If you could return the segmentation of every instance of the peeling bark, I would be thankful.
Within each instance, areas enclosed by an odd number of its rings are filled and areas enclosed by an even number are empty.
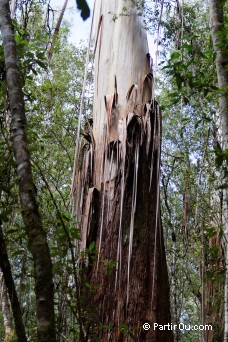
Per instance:
[[[210,0],[211,35],[213,42],[214,49],[216,53],[216,64],[218,83],[221,93],[219,100],[219,113],[221,132],[221,146],[223,151],[228,151],[228,63],[227,30],[224,24],[224,8],[225,0]],[[226,269],[228,264],[228,250],[227,246],[228,236],[228,190],[227,188],[223,190],[223,219],[224,231],[226,250]],[[224,341],[228,342],[228,271],[226,270],[225,293],[225,324]],[[224,184],[227,184],[227,171],[222,176],[224,180]]]
[[[18,178],[20,200],[23,219],[29,242],[29,249],[32,255],[34,263],[35,285],[38,340],[47,342],[56,341],[55,331],[54,308],[54,293],[52,277],[52,266],[49,248],[45,231],[43,230],[41,218],[38,209],[38,205],[36,199],[36,188],[33,181],[25,127],[26,127],[26,121],[24,103],[19,67],[17,59],[16,45],[14,37],[12,22],[10,15],[9,2],[6,0],[0,0],[0,28],[2,36],[6,69],[6,75],[12,121],[11,122],[11,131]]]
[[[85,317],[85,331],[87,331],[89,340],[95,340],[89,331],[90,326],[96,327],[95,334],[99,341],[173,341],[172,331],[153,329],[153,323],[164,324],[171,323],[169,300],[169,286],[160,213],[160,193],[159,189],[160,169],[161,115],[157,104],[153,96],[153,76],[151,66],[152,62],[148,52],[146,33],[142,27],[141,19],[131,6],[131,1],[114,1],[104,0],[96,2],[95,13],[96,36],[95,41],[95,77],[94,118],[93,135],[82,151],[80,171],[78,169],[76,182],[77,186],[76,208],[77,216],[82,233],[82,252],[94,239],[98,255],[96,260],[89,259],[87,280],[92,287],[92,293],[83,291],[89,312],[88,302],[94,305],[89,317]],[[110,13],[118,13],[129,4],[129,16],[120,17],[114,22]],[[149,323],[152,328],[146,332],[143,328],[143,323]]]

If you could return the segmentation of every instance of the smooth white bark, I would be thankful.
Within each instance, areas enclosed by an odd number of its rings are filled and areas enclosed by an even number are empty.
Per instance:
[[[144,103],[142,103],[143,83],[145,77],[150,70],[149,69],[146,54],[149,52],[146,34],[142,24],[142,19],[138,14],[136,9],[132,8],[132,2],[128,0],[97,0],[95,4],[95,16],[94,20],[95,32],[95,75],[94,118],[94,127],[93,132],[96,146],[103,147],[98,154],[102,157],[96,157],[95,161],[96,175],[102,175],[102,161],[104,150],[104,144],[103,140],[107,130],[114,120],[117,123],[121,119],[127,116],[130,111],[142,115]],[[117,133],[113,127],[109,128],[109,133],[110,139],[115,140],[117,137]],[[119,98],[114,100],[116,103],[115,111],[111,114],[112,103],[112,97],[117,93]],[[99,190],[101,179],[96,177],[95,185]],[[129,91],[133,85],[135,85],[132,90],[130,102],[127,98]],[[124,7],[129,9],[126,15],[120,16]],[[107,115],[117,115],[117,118],[110,118],[110,123]],[[109,102],[109,111],[104,99],[106,95],[106,102]],[[119,16],[115,21],[115,15]]]

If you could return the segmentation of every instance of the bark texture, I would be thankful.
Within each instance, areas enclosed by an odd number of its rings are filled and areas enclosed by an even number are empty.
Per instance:
[[[210,0],[211,32],[214,49],[216,53],[216,63],[218,82],[219,88],[221,88],[221,95],[219,101],[220,120],[222,140],[222,149],[228,149],[228,89],[227,91],[228,83],[228,58],[227,35],[227,31],[224,24],[224,16],[223,12],[224,4],[224,0]]]
[[[0,299],[2,312],[3,316],[4,328],[5,334],[4,338],[4,342],[9,342],[13,341],[14,336],[14,332],[12,316],[11,312],[10,305],[8,297],[7,288],[6,288],[3,276],[3,274],[0,269]]]
[[[3,280],[8,291],[9,296],[15,324],[15,328],[18,340],[18,342],[26,342],[27,340],[26,336],[25,329],[22,317],[22,314],[14,282],[11,270],[10,262],[9,261],[5,242],[2,229],[2,223],[0,220],[0,268],[3,274],[4,278],[4,280]],[[4,304],[2,300],[2,305]],[[5,324],[5,320],[4,318],[4,322]],[[4,308],[7,309],[7,307]]]
[[[214,49],[216,53],[216,65],[217,71],[218,85],[221,90],[221,95],[219,99],[219,110],[221,133],[222,151],[228,151],[228,57],[227,34],[227,30],[224,24],[224,8],[225,0],[211,0],[210,3],[211,32],[213,43]],[[228,250],[227,246],[228,236],[228,189],[226,188],[223,192],[223,220],[226,250],[226,269],[227,269],[228,261]],[[228,274],[227,270],[226,271],[225,294],[225,324],[224,341],[228,341]],[[227,185],[227,172],[222,175],[224,179],[223,183]]]
[[[93,262],[93,251],[88,255],[89,263],[86,280],[90,283],[90,291],[84,292],[86,304],[92,303],[92,308],[85,324],[85,329],[88,340],[109,341],[173,341],[172,331],[153,329],[153,323],[164,324],[171,323],[169,301],[169,286],[160,214],[159,184],[160,170],[161,116],[158,105],[153,97],[152,61],[148,52],[147,38],[140,18],[131,6],[131,1],[115,0],[98,0],[95,6],[95,84],[93,133],[83,147],[81,155],[81,166],[76,178],[77,216],[82,234],[81,251],[95,241],[98,254],[97,259]],[[112,14],[121,13],[123,6],[129,6],[129,15],[113,20]],[[90,323],[95,328],[95,336],[91,336],[89,329]],[[149,323],[152,327],[147,331],[143,329],[143,323]]]
[[[204,342],[222,342],[224,335],[224,293],[225,275],[224,271],[225,267],[225,261],[221,238],[221,232],[217,231],[215,235],[209,238],[208,250],[217,250],[215,256],[211,253],[206,254],[206,259],[202,265],[204,269],[202,276],[205,278],[205,274],[209,275],[206,280],[203,278],[202,284],[203,288],[202,293],[203,317],[202,324],[209,324],[213,326],[213,330],[207,330],[203,331]],[[212,216],[213,218],[211,224],[216,229],[221,226],[222,217],[220,200],[216,193],[212,197],[212,209],[213,207]]]
[[[11,129],[18,178],[20,199],[22,214],[25,227],[29,241],[29,248],[32,255],[34,263],[35,285],[38,340],[48,342],[56,340],[55,332],[54,309],[54,293],[52,277],[52,266],[46,234],[43,229],[36,199],[36,189],[32,177],[31,164],[26,135],[26,121],[23,94],[20,78],[20,73],[17,58],[16,46],[12,22],[10,16],[9,2],[6,0],[0,0],[0,28],[3,42],[6,71],[7,84],[12,118]]]

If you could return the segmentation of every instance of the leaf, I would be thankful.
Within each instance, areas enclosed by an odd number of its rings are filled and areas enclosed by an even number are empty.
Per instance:
[[[220,189],[228,189],[228,183],[227,185],[226,183],[218,187]]]
[[[54,137],[50,134],[44,134],[43,137],[43,139],[51,139]]]
[[[37,71],[32,67],[31,68],[32,72],[36,75],[38,75]]]
[[[11,234],[18,233],[19,232],[18,228],[14,228],[16,229],[11,229],[7,230],[7,234]]]
[[[84,21],[90,16],[90,9],[86,1],[87,0],[76,0],[77,6],[77,7],[81,12],[81,16]]]
[[[215,163],[217,167],[221,167],[223,163],[223,156],[217,156],[215,159]]]
[[[19,249],[17,250],[12,253],[12,257],[17,257],[23,255],[24,255],[25,251],[24,249]]]
[[[37,54],[37,58],[42,59],[44,58],[44,52],[38,52]]]
[[[202,119],[201,119],[196,122],[194,127],[196,128],[194,129],[198,128],[199,125],[202,121]]]
[[[201,52],[203,51],[198,50],[198,55],[202,58],[207,59],[207,56],[203,53]]]
[[[171,97],[175,97],[173,98],[179,97],[179,93],[178,92],[174,92],[169,94],[170,96]]]
[[[66,214],[63,213],[62,215],[62,219],[63,217],[68,223],[70,220],[70,216]]]
[[[28,41],[24,40],[20,40],[19,42],[18,40],[17,47],[18,48],[20,48],[25,46],[28,45]]]
[[[175,74],[176,82],[179,92],[182,88],[182,84],[184,80],[182,76],[178,73]]]
[[[85,282],[85,287],[88,287],[86,288],[91,289],[92,288],[91,284],[90,284],[87,282]]]
[[[61,271],[63,266],[63,265],[62,261],[55,261],[57,262],[53,263],[53,271],[55,274]],[[59,255],[53,255],[52,253],[52,257],[57,256]]]
[[[182,123],[187,122],[185,123],[190,122],[190,118],[182,118],[182,120],[180,121],[184,122]]]
[[[51,250],[51,255],[52,257],[56,257],[61,255],[61,250],[60,252],[59,248],[55,247],[52,247]]]
[[[183,100],[185,105],[189,104],[190,101],[189,100],[186,96],[183,96]]]
[[[214,235],[215,237],[216,231],[215,227],[208,227],[210,228],[206,228],[208,229],[204,231],[204,234],[209,238],[213,237]]]
[[[222,154],[222,149],[220,147],[216,146],[213,147],[213,148],[216,155],[217,155],[221,156]]]
[[[36,62],[41,68],[46,69],[47,69],[47,68],[46,64],[41,61],[42,60],[37,59],[35,60]]]
[[[74,227],[74,229],[71,229],[70,234],[71,232],[71,236],[72,238],[80,240],[80,231]]]
[[[91,253],[94,249],[95,247],[95,242],[93,241],[89,246],[89,248],[88,248]]]
[[[171,54],[171,60],[170,58],[171,61],[179,58],[180,56],[180,52],[178,51],[174,52]]]
[[[6,210],[4,211],[0,214],[0,219],[4,222],[8,222],[9,220],[9,214],[12,212],[8,210]]]
[[[203,89],[204,97],[206,97],[209,91],[209,89],[207,88],[205,88]]]
[[[207,122],[211,122],[212,120],[213,119],[205,114],[207,113],[203,113],[202,118],[203,120]]]
[[[192,46],[192,45],[187,44],[183,44],[181,47],[181,49],[186,49],[190,52],[191,52],[193,47]]]
[[[224,87],[220,88],[219,87],[218,92],[223,93],[227,93],[228,91],[228,86],[226,86]]]

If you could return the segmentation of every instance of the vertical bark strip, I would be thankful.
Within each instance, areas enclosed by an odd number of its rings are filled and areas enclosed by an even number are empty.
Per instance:
[[[221,143],[223,151],[228,151],[228,57],[227,34],[227,30],[224,24],[224,8],[225,0],[211,0],[210,3],[211,32],[214,49],[216,53],[216,64],[218,83],[221,93],[219,100],[219,111],[222,139]],[[226,187],[223,191],[223,220],[224,230],[226,249],[226,268],[228,264],[228,249],[227,245],[228,237],[228,190]],[[228,272],[226,269],[225,295],[225,324],[224,341],[228,342]],[[221,176],[224,178],[223,183],[227,185],[227,173]]]
[[[23,219],[29,242],[29,248],[33,258],[34,266],[37,321],[38,340],[47,342],[56,341],[55,331],[54,308],[54,293],[52,277],[52,266],[46,234],[43,229],[36,199],[36,189],[32,177],[31,164],[26,135],[26,121],[23,95],[20,77],[19,65],[17,59],[16,45],[14,37],[14,32],[10,15],[9,2],[6,0],[0,0],[0,28],[2,36],[6,69],[6,74],[12,120],[11,129],[18,179],[20,200]]]
[[[85,316],[85,326],[87,330],[91,324],[97,328],[95,334],[99,341],[144,341],[169,342],[173,341],[172,330],[153,329],[153,324],[171,324],[169,301],[169,286],[160,214],[160,196],[159,187],[160,165],[161,121],[160,109],[153,97],[152,61],[148,52],[147,38],[140,18],[132,7],[132,1],[116,0],[96,0],[95,11],[95,90],[93,114],[93,136],[84,146],[81,159],[81,167],[77,175],[77,189],[76,208],[77,216],[82,233],[82,251],[95,241],[98,254],[97,261],[91,258],[87,274],[87,280],[92,288],[92,292],[85,291],[86,304],[93,303],[89,318]],[[129,15],[119,17],[114,22],[112,15],[121,12],[125,6],[129,7]],[[149,323],[152,327],[147,331],[143,329],[143,323]]]
[[[2,229],[2,223],[0,220],[0,268],[3,274],[4,278],[4,282],[7,288],[11,304],[15,325],[16,332],[17,336],[19,342],[25,342],[27,341],[24,324],[23,322],[21,310],[13,278],[11,270],[11,268],[8,256],[5,242]]]

